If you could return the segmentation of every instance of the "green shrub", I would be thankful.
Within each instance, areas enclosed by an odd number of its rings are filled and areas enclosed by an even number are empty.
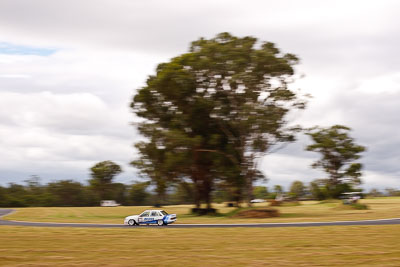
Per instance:
[[[354,209],[359,210],[366,210],[370,208],[367,206],[367,205],[359,203],[356,203],[348,205],[350,206]]]

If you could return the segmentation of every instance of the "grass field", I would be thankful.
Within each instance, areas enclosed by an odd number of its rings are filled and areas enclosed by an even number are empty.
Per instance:
[[[399,266],[400,258],[400,224],[380,226],[348,226],[272,228],[238,228],[176,229],[165,227],[152,227],[148,228],[136,227],[122,229],[80,228],[56,228],[0,226],[0,266],[148,266],[152,265],[199,266],[343,266],[347,265],[362,266]],[[163,207],[170,213],[178,213],[179,223],[227,223],[325,221],[375,219],[400,217],[400,198],[376,198],[361,201],[369,206],[369,210],[347,210],[337,202],[318,203],[314,201],[304,202],[300,205],[278,207],[282,216],[278,218],[260,219],[234,219],[229,216],[235,210],[221,205],[215,205],[221,214],[217,216],[204,216],[196,217],[188,214],[192,206],[184,205]],[[5,218],[13,220],[67,222],[108,223],[121,223],[126,215],[138,213],[148,207],[125,207],[107,208],[101,207],[79,208],[22,208]],[[257,204],[259,208],[267,204]]]
[[[312,201],[302,202],[302,204],[297,206],[289,206],[277,207],[282,215],[277,218],[253,219],[243,219],[231,218],[229,215],[236,209],[226,207],[222,204],[217,204],[213,205],[220,211],[220,216],[195,216],[188,214],[192,205],[167,206],[162,208],[171,213],[176,213],[178,216],[178,223],[250,223],[255,222],[259,223],[266,222],[302,222],[325,221],[348,220],[382,219],[395,217],[400,219],[400,198],[378,198],[374,199],[365,199],[360,202],[369,206],[369,210],[358,210],[346,209],[338,202],[331,202],[323,203]],[[45,222],[69,222],[92,223],[122,223],[125,216],[137,214],[146,209],[152,207],[139,207],[93,207],[49,208],[45,207],[41,208],[19,208],[16,212],[4,218],[11,220],[32,221]],[[266,208],[267,204],[261,203],[256,206]]]
[[[147,228],[105,229],[70,228],[52,228],[0,226],[0,266],[148,266],[152,265],[167,266],[311,266],[400,266],[400,226],[396,226],[346,226],[324,227],[284,228],[171,229],[155,227]]]

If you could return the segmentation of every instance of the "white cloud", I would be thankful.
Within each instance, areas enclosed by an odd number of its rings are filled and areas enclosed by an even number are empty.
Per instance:
[[[399,180],[400,172],[396,172],[398,173],[393,175],[389,175],[386,173],[382,173],[370,171],[368,171],[364,173],[363,180],[366,185],[367,191],[373,188],[376,188],[381,190],[382,191],[387,188],[398,188],[399,186]]]
[[[391,73],[374,77],[368,78],[361,81],[359,86],[356,89],[358,93],[374,95],[391,94],[400,93],[400,71],[395,73]]]
[[[0,122],[4,124],[28,130],[36,128],[47,129],[51,131],[85,135],[92,134],[111,134],[124,137],[131,135],[123,132],[124,126],[128,127],[129,117],[127,111],[128,107],[120,108],[113,108],[109,106],[99,97],[89,93],[54,94],[50,92],[24,93],[0,92]]]
[[[134,151],[132,147],[136,134],[133,128],[129,124],[129,118],[127,110],[113,109],[99,98],[88,93],[54,94],[49,92],[31,93],[18,93],[0,92],[0,145],[2,149],[0,153],[1,162],[0,169],[3,173],[22,172],[26,177],[31,174],[41,174],[46,179],[55,179],[58,173],[65,178],[70,174],[78,177],[68,177],[82,180],[87,177],[89,167],[102,160],[113,160],[124,166],[127,172],[124,179],[132,175],[133,170],[128,167],[130,161],[134,156]],[[4,181],[10,181],[10,177],[0,177]]]

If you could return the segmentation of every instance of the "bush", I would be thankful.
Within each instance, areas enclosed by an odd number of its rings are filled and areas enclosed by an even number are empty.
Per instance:
[[[354,204],[347,205],[350,206],[354,209],[359,210],[366,210],[370,208],[367,206],[368,205],[358,203],[354,203]]]
[[[18,199],[14,197],[10,197],[7,199],[6,200],[4,204],[4,207],[25,207],[29,206],[23,201],[25,200]]]
[[[217,210],[213,208],[208,208],[210,209],[204,208],[192,208],[191,211],[192,214],[201,215],[215,215],[217,214]]]
[[[352,204],[342,204],[335,207],[334,209],[343,210],[366,210],[370,208],[367,205],[358,203],[354,203]]]

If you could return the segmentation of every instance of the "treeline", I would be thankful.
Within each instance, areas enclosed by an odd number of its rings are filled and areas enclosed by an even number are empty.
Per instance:
[[[336,199],[342,197],[344,192],[349,192],[360,191],[361,194],[361,189],[352,188],[352,186],[348,184],[341,184],[332,188],[329,179],[318,179],[311,182],[307,185],[302,182],[297,180],[292,183],[286,191],[281,185],[275,185],[270,192],[267,187],[262,186],[258,186],[254,188],[254,197],[262,199],[275,199],[281,196],[287,200],[317,200]]]
[[[121,166],[111,161],[103,161],[94,165],[90,170],[91,179],[88,180],[88,186],[74,180],[63,180],[51,182],[47,184],[41,184],[39,176],[33,176],[22,184],[11,183],[6,187],[0,186],[0,207],[29,207],[52,206],[99,206],[101,200],[113,200],[122,205],[160,205],[155,195],[151,193],[151,184],[149,181],[143,182],[136,182],[129,185],[113,182],[114,177],[122,172]],[[193,186],[182,183],[169,189],[167,196],[163,204],[178,204],[193,203]]]
[[[391,188],[387,188],[383,191],[381,191],[377,189],[374,188],[369,191],[368,196],[373,197],[380,197],[387,196],[396,197],[400,197],[400,189]]]
[[[295,200],[315,200],[338,199],[343,197],[345,192],[359,192],[361,196],[366,197],[400,197],[400,189],[391,188],[387,188],[384,190],[379,190],[374,188],[366,192],[359,188],[355,188],[348,184],[344,184],[334,187],[331,186],[329,179],[318,179],[311,182],[307,185],[300,181],[294,181],[290,186],[288,191],[285,191],[283,187],[279,185],[275,185],[272,191],[269,191],[267,187],[261,186],[254,187],[254,197],[262,199],[273,199],[280,195],[286,196],[284,198]]]
[[[93,185],[85,185],[79,182],[71,180],[63,180],[51,182],[47,184],[41,184],[39,178],[35,176],[26,181],[22,184],[11,183],[7,186],[0,186],[0,207],[40,207],[99,206],[101,200],[105,200]],[[139,182],[129,185],[118,183],[110,183],[107,187],[107,192],[106,199],[114,200],[121,205],[157,205],[155,195],[151,193],[148,182]],[[182,185],[171,189],[166,199],[168,204],[189,204],[193,202],[191,187]]]
[[[33,176],[22,185],[20,184],[11,183],[7,186],[0,186],[0,207],[49,207],[90,206],[98,206],[103,199],[96,188],[91,185],[85,185],[79,182],[71,180],[63,180],[47,183],[49,184],[40,184],[40,180],[38,176]],[[150,182],[137,182],[129,185],[120,183],[111,183],[107,185],[107,199],[116,200],[116,202],[122,205],[141,205],[152,206],[167,205],[192,204],[196,201],[193,196],[194,186],[192,183],[184,182],[168,188],[162,203],[160,203],[155,188],[151,186]],[[352,191],[356,189],[344,186],[340,189],[330,190],[328,182],[323,179],[319,179],[312,182],[307,185],[300,181],[294,181],[286,191],[281,185],[276,185],[271,188],[264,186],[254,186],[253,193],[254,199],[275,199],[280,195],[285,196],[286,199],[299,200],[321,200],[339,197],[341,193]],[[230,193],[230,191],[223,188],[216,188],[212,195],[212,202],[216,203],[231,202],[235,202],[235,195]],[[382,191],[376,189],[372,189],[363,196],[372,197],[400,196],[400,189],[388,188]]]
[[[14,183],[10,183],[7,187],[0,187],[0,207],[27,207],[50,206],[98,206],[99,204],[100,198],[93,189],[92,187],[83,185],[84,184],[71,180],[64,180],[52,182],[45,185],[39,183],[38,177],[33,177],[26,181],[24,185]],[[125,192],[125,185],[114,183],[115,193],[115,197],[117,197],[123,201],[125,197],[121,199],[119,196],[119,188],[123,187]]]

